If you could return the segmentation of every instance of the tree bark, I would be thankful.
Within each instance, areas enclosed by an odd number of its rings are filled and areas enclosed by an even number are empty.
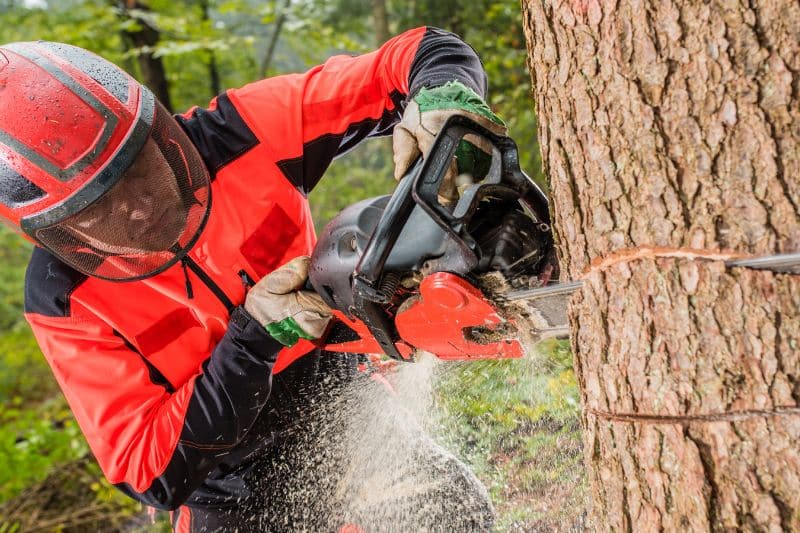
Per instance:
[[[137,21],[143,29],[136,31],[123,31],[123,38],[130,43],[131,47],[144,50],[137,55],[138,62],[145,85],[149,88],[168,111],[172,112],[172,107],[168,83],[162,59],[154,57],[152,49],[158,42],[160,38],[160,31],[138,16]],[[119,0],[120,13],[126,17],[132,17],[131,10],[149,11],[149,6],[137,0]]]
[[[564,275],[587,280],[571,304],[572,345],[582,398],[585,458],[593,501],[592,519],[597,530],[800,530],[800,276],[726,267],[710,253],[717,251],[754,255],[800,250],[800,5],[794,0],[752,0],[745,2],[522,0],[544,167],[551,181],[554,223]]]

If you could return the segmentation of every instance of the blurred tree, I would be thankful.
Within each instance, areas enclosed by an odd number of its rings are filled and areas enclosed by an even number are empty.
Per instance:
[[[292,0],[275,0],[277,14],[267,46],[265,55],[262,61],[259,71],[259,77],[262,78],[266,77],[268,70],[273,58],[276,46],[287,17],[287,13]]]
[[[386,41],[390,37],[389,28],[389,21],[386,0],[372,0],[373,12],[373,17],[375,24],[375,37],[376,45],[379,45]]]
[[[217,95],[221,93],[222,89],[220,83],[220,78],[217,64],[215,51],[213,49],[208,51],[208,57],[209,85],[212,95]],[[209,0],[200,0],[200,4],[202,11],[202,15],[201,19],[203,23],[207,25],[211,21],[210,10],[211,5]]]
[[[160,39],[160,32],[149,16],[151,11],[148,5],[138,0],[118,0],[119,15],[123,20],[122,33],[130,48],[135,49],[141,74],[144,79],[144,84],[151,89],[158,99],[168,110],[172,111],[172,106],[167,79],[163,62],[160,57],[155,55],[155,47]]]

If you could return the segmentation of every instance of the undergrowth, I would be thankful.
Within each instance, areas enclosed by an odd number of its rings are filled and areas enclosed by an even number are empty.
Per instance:
[[[458,364],[444,371],[437,390],[441,411],[439,435],[475,469],[477,475],[486,483],[499,514],[498,531],[567,530],[579,528],[584,520],[586,505],[586,493],[582,465],[581,439],[578,421],[578,388],[572,369],[571,353],[566,342],[549,341],[540,344],[533,359],[483,361]]]

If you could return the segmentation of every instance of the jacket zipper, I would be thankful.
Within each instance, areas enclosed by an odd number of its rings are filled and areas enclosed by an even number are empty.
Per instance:
[[[194,297],[193,293],[193,289],[190,278],[188,272],[186,257],[181,259],[181,264],[184,275],[185,281],[185,286],[187,297],[190,301]]]
[[[182,258],[181,262],[184,268],[184,272],[186,275],[187,295],[191,300],[193,293],[191,286],[186,268],[191,269],[226,308],[230,315],[236,307],[224,292],[202,268],[192,259],[187,255]]]
[[[256,283],[244,269],[241,269],[238,273],[244,287],[246,289],[252,288]]]

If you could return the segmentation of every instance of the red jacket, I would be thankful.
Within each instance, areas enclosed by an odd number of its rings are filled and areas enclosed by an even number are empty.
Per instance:
[[[375,52],[358,57],[337,56],[303,74],[278,76],[223,93],[206,109],[194,109],[177,118],[199,150],[212,175],[210,218],[199,240],[182,263],[143,281],[116,283],[85,276],[73,270],[41,248],[34,249],[26,281],[26,317],[107,479],[135,497],[159,508],[176,508],[185,501],[193,505],[220,505],[242,496],[243,480],[232,474],[269,442],[270,425],[259,418],[271,391],[271,377],[312,346],[299,344],[292,353],[282,349],[241,307],[249,284],[298,255],[309,254],[316,240],[306,198],[333,159],[367,137],[390,134],[407,97],[421,87],[458,80],[484,95],[486,79],[476,54],[453,35],[433,28],[417,28],[392,39]]]

